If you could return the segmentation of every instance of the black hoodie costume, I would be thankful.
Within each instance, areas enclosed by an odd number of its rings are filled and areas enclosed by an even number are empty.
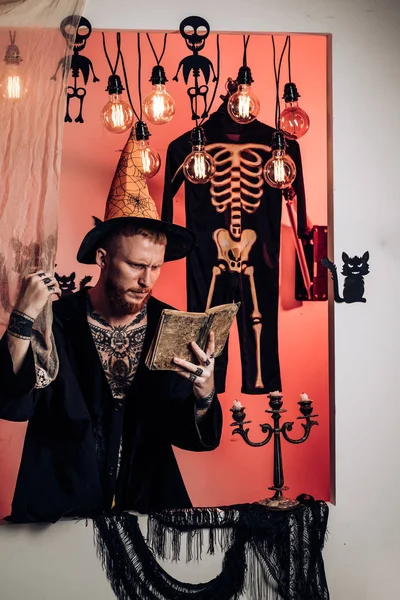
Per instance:
[[[153,298],[149,298],[147,330],[141,357],[131,389],[124,403],[114,401],[87,322],[85,290],[60,299],[53,304],[54,319],[53,330],[60,363],[59,373],[54,382],[44,389],[34,389],[35,375],[33,354],[30,349],[20,374],[14,375],[5,333],[0,343],[0,418],[11,421],[29,421],[10,517],[13,522],[54,521],[66,516],[88,516],[110,507],[116,491],[116,509],[133,510],[145,513],[157,509],[191,506],[171,445],[193,451],[213,450],[219,445],[222,423],[221,408],[216,396],[204,418],[197,422],[192,383],[172,371],[150,372],[145,365],[145,359],[158,323],[161,310],[168,306]],[[121,435],[123,435],[123,451],[120,475],[116,483],[116,466]]]
[[[259,394],[281,389],[281,383],[278,350],[278,311],[280,234],[282,203],[282,191],[270,187],[264,180],[260,206],[252,215],[241,209],[242,230],[249,228],[257,233],[257,239],[251,250],[248,264],[254,266],[254,276],[259,308],[262,315],[261,350],[261,368],[263,387],[256,387],[256,346],[251,316],[253,305],[248,277],[241,273],[225,271],[217,279],[211,306],[240,300],[241,306],[237,316],[242,366],[242,393]],[[186,227],[195,232],[197,245],[187,258],[186,266],[187,284],[187,306],[190,311],[205,311],[212,276],[212,267],[218,264],[216,245],[212,237],[213,232],[220,228],[229,229],[231,215],[229,208],[223,212],[217,212],[210,200],[210,184],[193,184],[186,180],[180,167],[191,150],[189,131],[170,143],[167,153],[162,214],[162,220],[173,222],[173,199],[181,185],[185,182]],[[271,147],[273,128],[257,120],[243,126],[238,126],[227,116],[226,109],[223,104],[203,125],[206,138],[206,151],[215,154],[208,146],[217,142],[232,144],[261,144]],[[298,233],[299,237],[306,235],[306,205],[299,143],[289,140],[287,151],[296,164],[297,174],[293,187],[297,195]],[[228,344],[223,353],[216,361],[215,370],[216,389],[220,393],[224,391],[228,358]],[[271,152],[256,149],[264,164],[272,157]],[[226,134],[237,131],[241,135],[238,142],[232,141]]]

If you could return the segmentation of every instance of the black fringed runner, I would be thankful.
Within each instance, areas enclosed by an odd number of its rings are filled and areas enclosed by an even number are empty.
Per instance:
[[[95,530],[97,535],[98,552],[114,592],[119,600],[183,600],[190,598],[197,600],[236,600],[243,591],[246,566],[245,546],[246,542],[239,530],[235,532],[233,544],[226,552],[221,573],[208,583],[191,584],[178,581],[168,574],[157,562],[141,533],[136,516],[126,513],[118,515],[99,516],[94,519]]]
[[[258,504],[221,508],[201,509],[167,510],[149,515],[147,544],[139,528],[137,517],[128,513],[116,513],[112,512],[94,517],[94,524],[98,553],[115,594],[120,600],[236,600],[245,592],[247,600],[329,600],[329,596],[321,551],[323,547],[326,533],[328,510],[326,503],[315,501],[308,496],[302,496],[300,505],[293,511],[273,512]],[[178,581],[171,576],[158,564],[156,557],[177,561],[180,557],[182,538],[186,537],[186,561],[201,559],[204,542],[204,534],[208,534],[207,553],[214,554],[217,545],[225,553],[221,573],[209,582],[197,584],[191,584]]]

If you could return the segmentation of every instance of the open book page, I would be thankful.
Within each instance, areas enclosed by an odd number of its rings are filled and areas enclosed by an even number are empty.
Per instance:
[[[186,313],[169,309],[164,309],[160,321],[160,325],[146,361],[146,365],[151,369],[156,370],[172,370],[179,371],[184,370],[173,362],[174,356],[193,362],[197,362],[193,353],[190,347],[190,343],[197,340],[202,329],[206,325],[208,317],[203,313]]]
[[[164,309],[161,314],[159,324],[146,359],[146,366],[153,370],[172,370],[179,371],[184,370],[173,362],[174,355],[198,365],[198,360],[191,348],[191,342],[196,341],[201,348],[205,349],[210,329],[215,333],[215,356],[221,354],[227,340],[231,325],[239,308],[240,304],[228,304],[214,307],[205,313],[197,313],[183,312],[170,309]]]
[[[230,303],[232,304],[221,305],[210,309],[206,312],[209,316],[209,322],[208,331],[213,331],[215,335],[215,350],[214,354],[216,358],[221,354],[227,341],[227,340],[231,326],[240,306],[240,303]]]

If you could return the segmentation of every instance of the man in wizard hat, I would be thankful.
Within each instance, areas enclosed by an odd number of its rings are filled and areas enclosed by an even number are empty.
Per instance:
[[[218,446],[221,434],[221,409],[214,390],[214,338],[210,333],[205,353],[193,342],[193,350],[200,364],[174,359],[183,369],[181,373],[170,371],[148,371],[145,362],[164,304],[151,296],[164,262],[184,258],[190,251],[194,242],[193,235],[185,228],[161,221],[140,169],[138,150],[132,135],[122,152],[108,198],[104,222],[95,218],[95,226],[85,237],[79,249],[77,258],[81,263],[98,265],[101,274],[95,286],[65,297],[54,303],[53,333],[58,356],[59,372],[52,381],[37,365],[31,342],[32,326],[51,295],[61,293],[52,273],[31,273],[24,282],[24,290],[11,317],[8,329],[0,343],[0,418],[12,421],[29,421],[10,519],[17,522],[42,521],[53,522],[64,516],[89,515],[112,508],[145,512],[166,508],[191,507],[190,501],[171,446],[194,451],[213,450]]]

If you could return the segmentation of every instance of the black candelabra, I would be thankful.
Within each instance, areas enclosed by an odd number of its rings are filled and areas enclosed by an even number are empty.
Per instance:
[[[306,394],[301,394],[301,399],[299,403],[301,416],[296,419],[305,421],[302,425],[304,432],[303,436],[297,439],[291,438],[288,433],[292,431],[294,422],[287,422],[280,424],[281,415],[287,411],[283,407],[283,395],[279,392],[273,392],[268,395],[270,408],[264,411],[272,415],[273,425],[266,423],[260,425],[262,432],[267,433],[267,437],[261,442],[252,442],[248,437],[249,428],[244,429],[244,425],[250,424],[252,421],[246,421],[245,407],[239,402],[235,401],[231,410],[234,422],[230,425],[234,428],[231,435],[239,434],[249,446],[258,447],[268,444],[274,435],[274,485],[268,488],[274,491],[274,495],[270,498],[265,499],[259,502],[271,509],[290,509],[295,507],[298,503],[296,500],[285,497],[283,492],[288,489],[284,484],[284,480],[281,445],[281,434],[287,442],[294,444],[300,444],[304,442],[308,439],[311,429],[314,425],[318,425],[318,421],[311,420],[319,415],[312,414],[313,409],[312,402]]]

